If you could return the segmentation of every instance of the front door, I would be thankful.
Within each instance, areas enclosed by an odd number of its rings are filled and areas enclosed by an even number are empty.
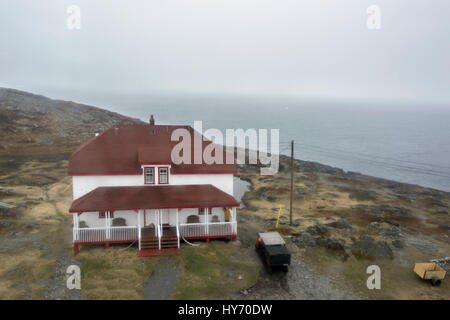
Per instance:
[[[169,209],[162,209],[161,212],[161,224],[169,224]]]

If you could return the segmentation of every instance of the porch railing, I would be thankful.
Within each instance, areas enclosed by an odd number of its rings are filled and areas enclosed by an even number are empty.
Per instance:
[[[236,234],[236,229],[237,225],[236,222],[216,222],[212,223],[198,223],[180,224],[179,233],[180,231],[180,236],[185,237],[196,237],[209,236],[232,235]]]
[[[96,242],[100,243],[110,241],[132,241],[140,239],[140,230],[138,226],[126,226],[122,227],[108,227],[86,228],[73,228],[73,242],[94,243]],[[216,222],[212,223],[198,223],[180,224],[176,231],[178,239],[181,237],[201,237],[208,236],[235,235],[237,230],[237,226],[236,222]],[[160,246],[162,231],[162,227],[157,225],[156,229],[159,245]]]
[[[139,235],[137,226],[124,226],[120,227],[109,227],[87,228],[73,228],[73,242],[83,242],[87,243],[92,242],[120,241],[133,241],[138,239]]]
[[[224,235],[230,235],[235,234],[234,227],[236,223],[234,222],[217,222],[215,223],[209,223],[208,226],[209,235],[217,236]]]

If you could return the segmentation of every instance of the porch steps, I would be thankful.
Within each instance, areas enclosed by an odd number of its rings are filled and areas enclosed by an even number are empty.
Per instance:
[[[160,249],[162,250],[155,249],[157,250],[151,249],[143,250],[139,250],[138,256],[141,257],[151,257],[165,255],[174,255],[179,253],[179,249],[177,248],[171,248],[167,249]]]
[[[165,236],[161,238],[161,249],[178,248],[178,238],[175,236]]]
[[[158,238],[156,237],[143,237],[141,240],[141,250],[157,250],[159,249],[159,245]]]

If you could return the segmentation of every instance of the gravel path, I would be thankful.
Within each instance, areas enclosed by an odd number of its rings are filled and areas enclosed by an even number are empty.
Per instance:
[[[291,250],[291,264],[287,273],[280,271],[275,271],[270,274],[253,248],[244,249],[249,251],[245,255],[254,261],[259,261],[259,278],[257,283],[252,287],[239,293],[232,297],[234,299],[272,299],[276,300],[280,299],[315,300],[337,300],[358,299],[362,298],[342,289],[338,288],[334,283],[332,279],[317,273],[312,270]]]
[[[66,285],[67,277],[66,271],[68,266],[72,265],[76,265],[80,266],[79,262],[73,259],[71,255],[67,253],[64,253],[57,259],[56,264],[55,274],[48,286],[47,291],[45,295],[45,299],[54,300],[85,300],[80,290],[75,289],[69,290]],[[83,276],[81,273],[81,277]]]
[[[268,274],[262,266],[259,281],[255,286],[243,292],[236,298],[257,299],[288,299],[311,300],[334,300],[359,299],[359,298],[339,289],[333,284],[331,280],[326,277],[317,274],[308,269],[301,261],[292,261],[289,272],[285,273],[281,271]]]
[[[157,271],[150,277],[147,283],[144,291],[144,295],[146,300],[170,300],[177,284],[179,276],[179,271],[177,266],[174,260],[161,257],[157,267]]]

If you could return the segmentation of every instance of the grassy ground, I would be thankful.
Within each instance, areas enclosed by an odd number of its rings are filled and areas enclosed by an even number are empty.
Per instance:
[[[179,255],[159,257],[141,258],[137,257],[137,248],[123,245],[113,246],[107,250],[102,247],[83,247],[76,259],[81,262],[82,278],[82,294],[89,299],[143,299],[146,283],[153,274],[159,271],[160,259],[166,259],[179,270],[179,279],[172,295],[173,299],[207,299],[216,298],[223,299],[241,290],[249,287],[256,283],[258,271],[256,265],[233,257],[239,250],[240,245],[222,241],[212,241],[209,245],[199,241],[200,246],[194,247],[183,243]]]
[[[187,245],[183,245],[180,255],[176,258],[182,266],[182,273],[173,296],[176,299],[209,299],[214,298],[218,299],[227,298],[232,294],[234,294],[255,284],[258,278],[259,267],[253,262],[244,260],[239,256],[240,244],[223,241],[213,241],[207,244],[203,244],[199,247],[194,247]]]
[[[8,211],[4,210],[0,213],[0,237],[2,245],[0,251],[0,299],[7,299],[27,298],[38,299],[45,298],[48,284],[55,275],[57,256],[71,244],[67,239],[67,226],[70,226],[70,218],[67,213],[71,198],[70,182],[64,175],[67,161],[51,158],[44,161],[23,161],[11,163],[11,158],[4,158],[0,160],[2,171],[0,189],[1,201],[16,205],[14,209]],[[34,176],[39,176],[36,182],[28,183]]]
[[[293,258],[304,263],[317,274],[333,280],[341,290],[366,298],[383,299],[449,299],[450,282],[446,279],[438,289],[417,278],[412,271],[414,262],[425,261],[450,254],[450,243],[445,225],[450,225],[448,213],[449,195],[445,193],[397,184],[391,186],[376,180],[319,173],[305,173],[298,170],[295,176],[295,193],[293,218],[295,226],[288,226],[289,187],[289,174],[285,170],[274,176],[263,177],[258,174],[257,168],[245,167],[238,173],[245,179],[252,182],[252,191],[244,196],[248,208],[239,210],[239,242],[213,241],[209,243],[199,242],[199,248],[183,244],[179,255],[164,257],[170,264],[176,266],[178,281],[172,293],[172,299],[203,299],[236,297],[237,293],[261,281],[261,266],[251,249],[258,232],[274,229],[279,206],[284,205],[278,230],[287,237],[293,252]],[[71,179],[66,176],[67,162],[65,154],[46,157],[0,158],[0,201],[16,205],[15,210],[0,212],[0,299],[65,299],[74,297],[65,287],[64,268],[73,262],[82,266],[82,297],[89,299],[144,299],[147,281],[161,269],[161,258],[138,258],[136,246],[117,245],[105,250],[103,246],[83,247],[76,258],[72,257],[71,220],[68,209],[72,200]],[[348,247],[362,234],[369,233],[368,225],[373,221],[400,225],[401,231],[416,242],[406,244],[403,249],[394,249],[395,259],[364,260],[353,256]],[[325,236],[343,241],[349,256],[345,260],[341,255],[319,246],[302,248],[290,242],[290,238],[302,234],[307,227],[336,221],[344,217],[352,226],[352,232],[331,228]],[[382,269],[382,291],[370,291],[366,289],[366,267],[371,264],[378,264]],[[271,289],[274,294],[280,289],[280,279],[274,278]],[[400,213],[378,208],[383,205],[403,208]],[[392,240],[373,234],[374,239],[387,241],[392,247]],[[292,283],[289,290],[296,290]],[[260,286],[263,291],[265,284]],[[286,297],[294,296],[290,293]]]

